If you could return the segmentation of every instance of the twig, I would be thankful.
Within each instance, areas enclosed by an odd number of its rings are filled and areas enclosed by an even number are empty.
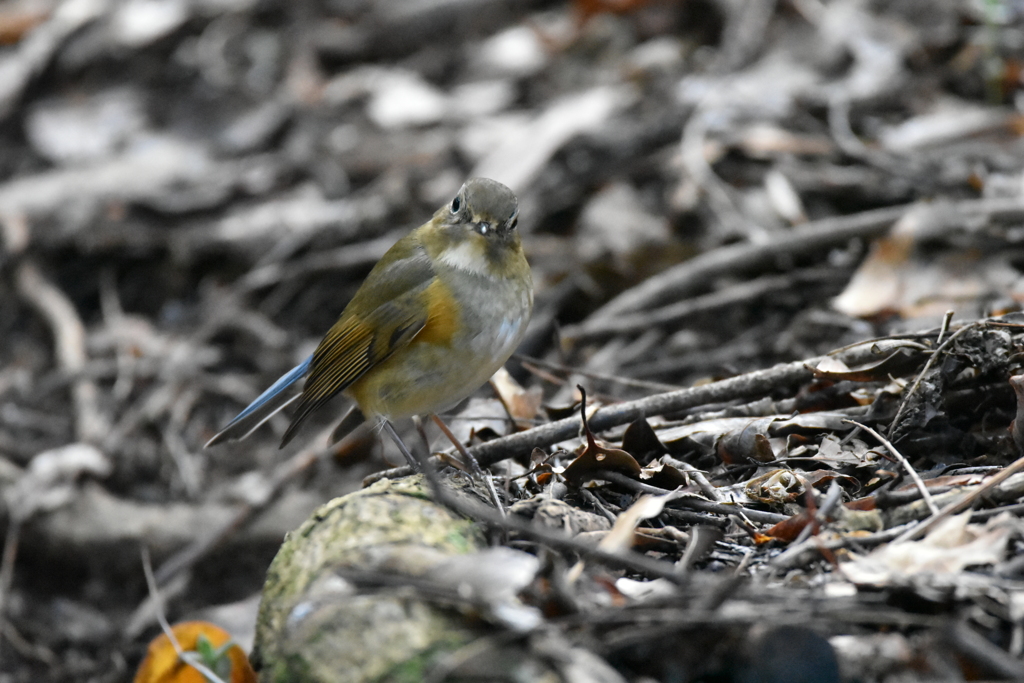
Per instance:
[[[0,619],[0,635],[8,641],[14,650],[24,657],[34,659],[52,669],[58,665],[58,659],[52,650],[42,645],[28,641],[9,620]]]
[[[721,496],[717,489],[712,485],[703,472],[688,463],[676,459],[671,456],[666,455],[661,458],[661,462],[669,465],[684,472],[686,476],[692,478],[702,493],[712,502],[722,502]]]
[[[742,506],[708,501],[694,495],[686,495],[676,499],[672,502],[703,512],[726,515],[741,515],[754,522],[765,524],[774,524],[788,519],[787,515],[756,510]],[[639,492],[660,495],[666,495],[672,491],[640,482],[620,473],[608,471],[595,472],[594,478],[603,479]]]
[[[730,232],[735,232],[745,236],[758,244],[768,242],[768,230],[748,218],[740,209],[736,190],[724,182],[709,162],[706,155],[706,140],[713,121],[722,115],[717,106],[719,91],[725,91],[732,87],[732,79],[727,77],[715,88],[709,89],[687,121],[684,127],[680,147],[681,161],[689,177],[700,187],[717,219]]]
[[[662,392],[676,390],[682,387],[676,385],[590,371],[519,354],[513,354],[512,358],[522,363],[524,367],[533,372],[535,368],[539,368],[577,375],[591,379],[608,382],[620,385]],[[554,378],[558,381],[552,383],[565,383],[562,379]]]
[[[931,495],[923,481],[909,462],[888,440],[875,430],[861,423],[847,419],[843,419],[842,422],[853,425],[860,428],[869,433],[879,440],[901,464],[908,473],[915,484],[932,513],[937,515],[938,509]]]
[[[897,538],[895,542],[902,542],[912,540],[932,530],[940,521],[969,507],[984,493],[1000,484],[1011,476],[1024,469],[1024,457],[1021,457],[972,491],[968,492],[959,499],[954,501],[937,511],[930,517],[909,529]]]
[[[726,287],[708,294],[697,296],[643,312],[613,316],[579,325],[566,326],[562,331],[563,337],[578,342],[592,340],[618,334],[632,334],[655,327],[681,323],[688,318],[760,299],[771,294],[791,289],[798,285],[816,285],[848,277],[848,272],[841,269],[817,269],[789,274],[767,276]]]
[[[235,283],[238,291],[244,293],[277,284],[282,281],[298,278],[325,271],[343,272],[363,267],[371,267],[401,237],[392,232],[382,237],[372,240],[364,241],[322,252],[316,252],[291,262],[274,262],[255,267]]]
[[[166,560],[156,572],[157,585],[163,585],[178,573],[192,566],[232,535],[250,523],[282,494],[287,484],[307,470],[318,461],[342,452],[349,447],[348,440],[344,439],[340,442],[325,449],[317,449],[311,446],[300,451],[276,468],[267,486],[258,499],[242,505],[234,516],[219,528],[198,539]],[[309,443],[315,444],[326,442],[331,430],[329,429],[322,432]]]
[[[40,313],[52,330],[58,367],[69,373],[80,373],[86,365],[86,332],[85,327],[73,304],[64,293],[42,275],[33,261],[25,260],[18,269],[16,275],[17,288],[20,296]],[[96,384],[85,376],[81,375],[73,382],[72,389],[76,420],[76,439],[91,443],[99,443],[109,430],[109,423],[98,410],[98,390]]]
[[[813,378],[812,368],[833,355],[827,355],[759,370],[700,386],[686,388],[604,407],[593,413],[589,419],[592,430],[596,433],[631,422],[641,417],[676,412],[707,404],[718,404],[749,396],[761,396],[777,391],[783,386],[803,384]],[[505,458],[540,447],[544,447],[569,439],[578,434],[582,423],[578,416],[572,416],[545,425],[490,441],[469,449],[484,468]],[[876,359],[890,347],[875,341],[850,348],[838,355],[849,365]]]
[[[2,559],[0,559],[0,623],[4,623],[6,619],[6,599],[13,581],[14,569],[20,535],[21,521],[18,515],[11,513],[4,543]],[[3,637],[0,637],[0,660],[2,660]]]
[[[157,581],[154,575],[148,546],[141,546],[141,559],[148,590],[154,606],[156,617],[161,628],[180,657],[183,651],[166,617],[163,601]]]
[[[768,565],[776,570],[784,570],[791,569],[808,564],[820,556],[823,551],[830,551],[851,546],[872,547],[894,540],[905,530],[904,525],[872,534],[868,536],[852,537],[844,537],[823,542],[819,537],[812,537],[800,544],[793,545],[771,560]]]
[[[841,150],[849,155],[897,176],[912,176],[913,169],[909,159],[899,158],[885,151],[869,147],[851,129],[849,114],[853,102],[848,94],[842,93],[829,97],[828,118],[829,127],[833,139]]]
[[[116,200],[157,202],[186,188],[199,188],[206,192],[227,191],[254,168],[265,167],[280,162],[269,157],[257,155],[237,160],[216,160],[196,145],[178,141],[168,141],[160,145],[146,147],[146,152],[131,151],[87,165],[62,167],[32,175],[22,175],[0,184],[0,215],[25,215],[31,217],[53,214],[66,207],[69,201],[90,205]],[[38,231],[41,221],[32,224]]]
[[[732,274],[775,262],[780,255],[799,256],[846,243],[851,239],[876,237],[885,233],[893,223],[918,204],[907,204],[810,222],[800,227],[773,235],[770,241],[756,244],[742,243],[715,249],[667,270],[616,297],[593,314],[582,326],[584,330],[622,314],[647,308],[684,295],[723,274]],[[951,203],[943,209],[946,213],[965,217],[1018,218],[1024,215],[1024,198],[984,199]]]
[[[496,654],[504,652],[500,648],[521,637],[521,634],[511,631],[506,631],[477,637],[451,652],[445,654],[425,672],[422,683],[444,683],[451,680],[458,680],[460,676],[451,676],[457,674],[460,667],[467,665],[475,659],[481,658],[490,650]]]
[[[945,312],[940,330],[936,340],[936,344],[941,344],[945,335],[948,331],[952,319],[955,312],[952,309]]]
[[[51,19],[33,30],[12,52],[8,53],[0,63],[0,120],[7,119],[18,103],[22,94],[36,76],[42,73],[52,60],[53,56],[69,37],[84,26],[108,11],[111,4],[104,0],[72,0],[59,4]]]
[[[191,657],[184,651],[176,637],[164,613],[163,604],[153,572],[148,549],[144,546],[141,551],[144,572],[150,594],[153,599],[156,611],[156,615],[162,630],[174,649],[180,661],[192,667],[202,674],[206,680],[212,683],[225,683],[222,679],[195,657]]]
[[[498,512],[483,504],[464,497],[454,495],[438,475],[434,461],[423,456],[419,461],[419,466],[436,501],[460,514],[505,532],[514,531],[528,538],[564,551],[571,551],[614,568],[623,568],[657,578],[665,578],[680,585],[689,579],[675,572],[674,564],[650,558],[631,551],[607,552],[592,544],[584,542],[554,530],[545,528],[524,520],[516,515],[501,516]]]
[[[967,331],[983,325],[988,321],[976,321],[961,328],[955,332],[944,342],[938,346],[928,359],[909,390],[905,394],[898,410],[890,425],[889,432],[889,437],[893,434],[912,397],[920,385],[927,373],[934,364],[936,359],[942,355],[952,344],[958,337]]]
[[[727,19],[718,53],[709,68],[710,73],[727,74],[739,71],[758,55],[769,34],[768,25],[776,11],[776,0],[763,0],[759,2],[746,2],[728,6]]]
[[[982,663],[985,668],[995,674],[999,679],[1021,681],[1024,664],[969,626],[964,618],[951,624],[945,629],[944,638],[950,646],[966,657]]]
[[[486,486],[488,490],[495,508],[503,518],[506,516],[505,510],[494,486],[492,477],[482,469],[479,463],[473,456],[451,431],[443,421],[435,414],[431,414],[432,419],[442,432],[446,436],[463,458],[475,476],[479,478]]]
[[[831,512],[842,499],[842,488],[834,478],[823,502],[814,513],[813,520],[806,524],[793,542],[794,545],[802,543],[819,530],[821,525],[826,523]],[[813,490],[811,486],[806,486],[806,494],[811,500],[808,505],[809,512],[813,503]]]
[[[696,257],[646,280],[639,285],[617,296],[593,314],[581,325],[584,332],[622,314],[644,309],[685,295],[721,274],[741,272],[775,260],[781,254],[801,255],[845,243],[854,238],[869,238],[881,235],[913,205],[905,205],[897,207],[878,209],[842,217],[833,217],[808,223],[803,226],[773,235],[772,240],[760,243],[740,243],[719,248]]]
[[[796,384],[808,381],[814,376],[802,361],[758,371],[706,385],[678,390],[601,408],[590,417],[591,428],[595,433],[628,423],[645,416],[678,411],[709,403],[720,403],[737,397],[764,394],[782,384]],[[571,416],[548,424],[478,445],[470,449],[482,466],[487,466],[517,453],[528,452],[537,447],[547,446],[571,438],[578,433],[582,423],[578,416]]]

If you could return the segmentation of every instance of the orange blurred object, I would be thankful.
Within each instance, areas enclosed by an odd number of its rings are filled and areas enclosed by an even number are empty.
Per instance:
[[[256,683],[256,676],[242,648],[230,642],[232,637],[226,631],[208,622],[191,621],[176,624],[171,629],[182,650],[186,653],[193,652],[199,661],[216,673],[227,683]],[[202,673],[181,658],[166,634],[162,634],[152,640],[134,679],[134,683],[206,683],[207,679]]]
[[[636,10],[648,4],[649,0],[575,0],[574,4],[579,17],[579,24],[582,25],[593,16],[604,13],[619,14],[625,14]]]
[[[24,35],[48,18],[48,14],[43,12],[9,10],[0,12],[0,45],[10,45],[20,42]]]

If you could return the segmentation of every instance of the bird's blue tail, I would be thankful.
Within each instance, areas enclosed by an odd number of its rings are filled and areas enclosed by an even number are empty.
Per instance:
[[[312,362],[312,355],[281,377],[232,420],[227,426],[206,443],[206,447],[230,440],[236,440],[244,438],[300,395],[287,390],[306,375]]]

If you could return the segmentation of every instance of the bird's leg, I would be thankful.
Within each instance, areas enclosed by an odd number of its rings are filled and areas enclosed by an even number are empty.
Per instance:
[[[422,471],[421,463],[416,459],[401,439],[390,421],[385,418],[381,418],[383,428],[386,430],[400,451],[407,460],[410,466],[416,471]]]
[[[424,422],[419,415],[414,415],[411,419],[424,447],[429,454],[430,451],[430,441],[426,433]]]
[[[492,479],[489,473],[484,472],[476,459],[460,441],[455,436],[443,421],[435,414],[431,414],[432,419],[459,452],[465,463],[473,474],[485,483],[491,496],[493,504],[504,519],[505,513],[501,501],[494,487]]]

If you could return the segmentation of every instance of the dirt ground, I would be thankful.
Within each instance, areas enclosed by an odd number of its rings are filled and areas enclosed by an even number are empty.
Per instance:
[[[251,648],[259,593],[284,536],[334,497],[408,474],[394,444],[365,429],[331,449],[325,439],[345,407],[340,400],[314,415],[294,442],[277,449],[289,418],[280,414],[246,440],[204,449],[207,441],[276,378],[310,354],[379,257],[476,175],[500,180],[519,196],[519,227],[536,286],[528,335],[502,376],[444,418],[489,474],[494,493],[428,421],[424,438],[408,420],[397,425],[407,442],[439,454],[491,502],[467,507],[425,488],[485,531],[482,543],[518,552],[515,577],[488,573],[508,558],[472,565],[482,579],[518,590],[471,599],[476,629],[552,669],[550,681],[816,681],[1019,680],[1024,673],[1024,428],[1012,423],[1024,406],[1024,7],[1020,0],[294,0],[6,0],[0,3],[0,487],[0,682],[130,681],[159,625],[142,566],[150,561],[167,618],[213,620]],[[423,680],[501,680],[508,670],[460,671],[457,657],[429,664]],[[427,573],[412,588],[464,613],[459,591]],[[370,569],[347,567],[346,581],[382,591]],[[383,676],[337,680],[408,680],[395,669]]]

